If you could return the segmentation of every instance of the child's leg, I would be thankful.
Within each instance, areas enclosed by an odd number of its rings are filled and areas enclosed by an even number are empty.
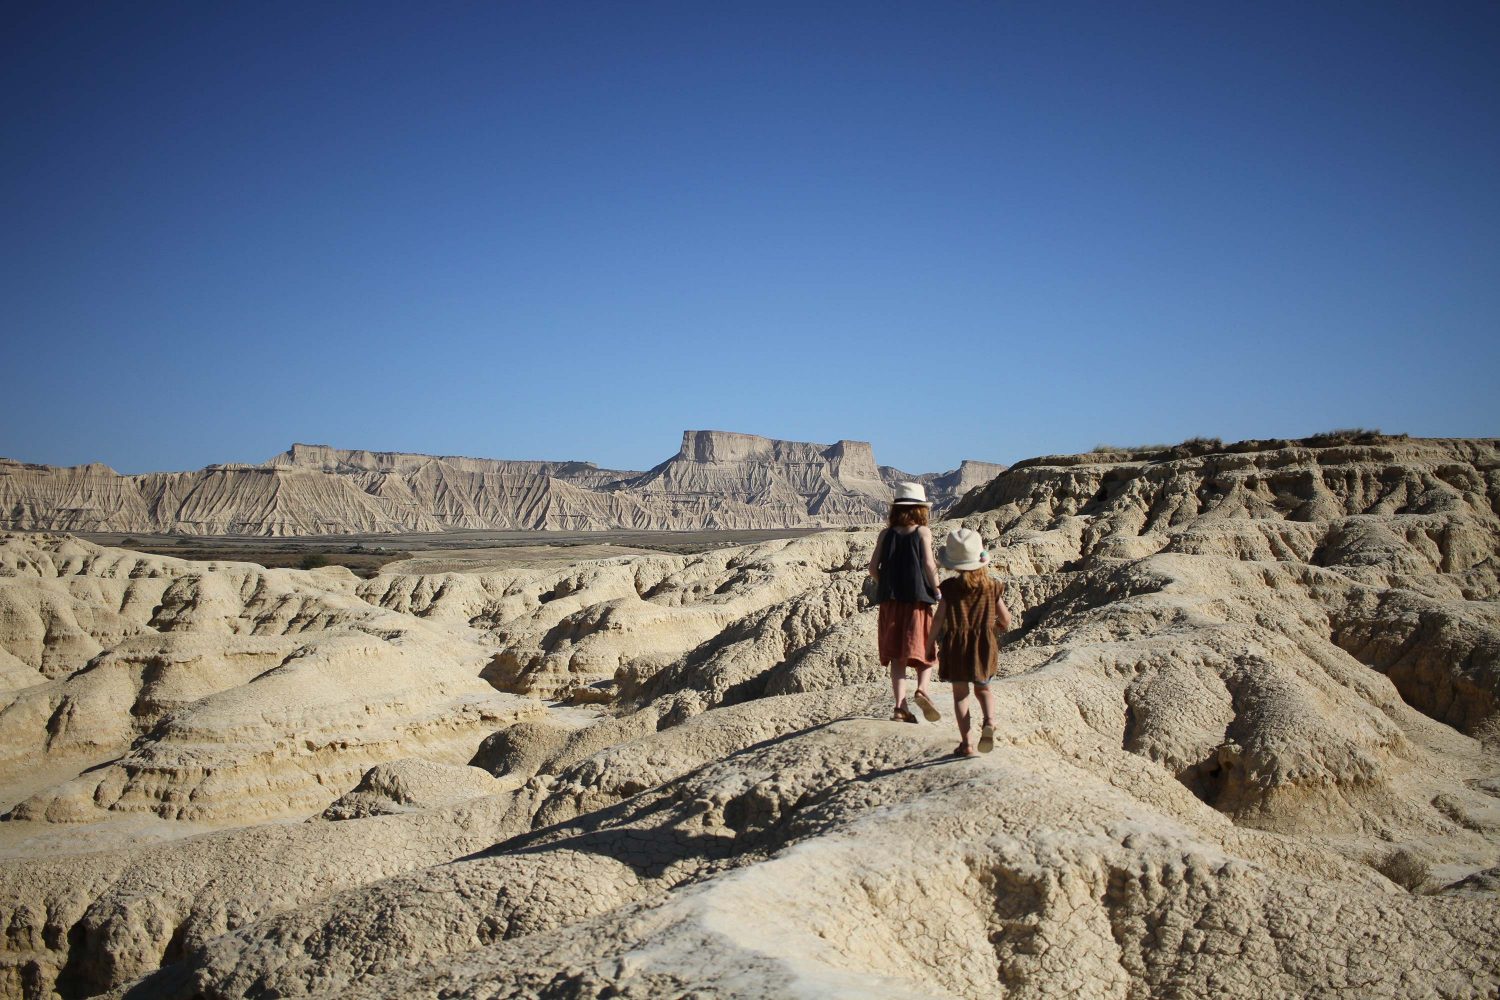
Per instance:
[[[997,705],[996,698],[990,683],[983,685],[975,685],[983,716],[983,725],[993,725],[996,717]]]
[[[994,734],[993,725],[996,707],[996,700],[989,683],[980,684],[976,682],[975,687],[983,714],[983,725],[976,748],[979,753],[984,754],[992,752],[994,748]]]
[[[969,684],[961,682],[955,682],[951,684],[954,707],[954,714],[961,740],[961,746],[965,747],[969,746],[970,717],[969,700]]]

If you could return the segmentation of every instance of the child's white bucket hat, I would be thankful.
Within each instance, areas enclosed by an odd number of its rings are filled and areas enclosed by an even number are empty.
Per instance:
[[[944,567],[955,570],[974,570],[988,565],[988,555],[983,546],[982,539],[978,533],[968,528],[959,528],[949,535],[938,558]]]
[[[903,482],[896,486],[893,505],[907,505],[930,506],[925,493],[925,489],[921,483]]]

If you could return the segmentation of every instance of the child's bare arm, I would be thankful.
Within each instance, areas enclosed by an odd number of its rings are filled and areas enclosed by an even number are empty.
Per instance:
[[[1012,617],[1004,598],[1002,589],[996,596],[998,616],[1000,627],[1002,633],[1008,632],[1012,626]]]
[[[944,602],[941,596],[934,610],[935,621],[929,635],[927,654],[929,660],[935,660],[937,655],[937,645],[941,640],[944,630]]]

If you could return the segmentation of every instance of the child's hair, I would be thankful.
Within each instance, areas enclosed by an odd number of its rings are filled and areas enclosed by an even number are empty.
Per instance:
[[[986,566],[975,569],[961,571],[960,575],[968,588],[975,590],[985,590],[997,587],[1002,594],[1005,588],[1004,582],[994,577]]]
[[[892,528],[902,526],[927,526],[929,522],[929,514],[927,506],[912,504],[904,504],[898,505],[892,504],[888,518],[888,526]]]

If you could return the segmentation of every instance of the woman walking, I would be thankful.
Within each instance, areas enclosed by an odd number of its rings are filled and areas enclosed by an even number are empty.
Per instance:
[[[992,751],[996,702],[990,685],[997,672],[1001,636],[1011,628],[1012,619],[1003,597],[1005,585],[988,570],[988,557],[978,533],[962,527],[949,535],[939,559],[946,568],[958,571],[958,575],[941,583],[935,642],[941,652],[940,679],[951,684],[956,721],[961,739],[954,754],[967,757]],[[984,714],[977,750],[970,740],[970,716],[969,693],[972,685]]]
[[[930,507],[922,484],[902,483],[897,486],[886,526],[879,536],[868,569],[877,582],[878,617],[878,641],[880,662],[889,668],[895,704],[892,721],[917,722],[906,701],[906,672],[909,666],[916,669],[917,685],[913,700],[929,722],[936,722],[940,717],[927,689],[934,665],[931,644],[933,608],[939,600],[937,570],[928,520]]]

